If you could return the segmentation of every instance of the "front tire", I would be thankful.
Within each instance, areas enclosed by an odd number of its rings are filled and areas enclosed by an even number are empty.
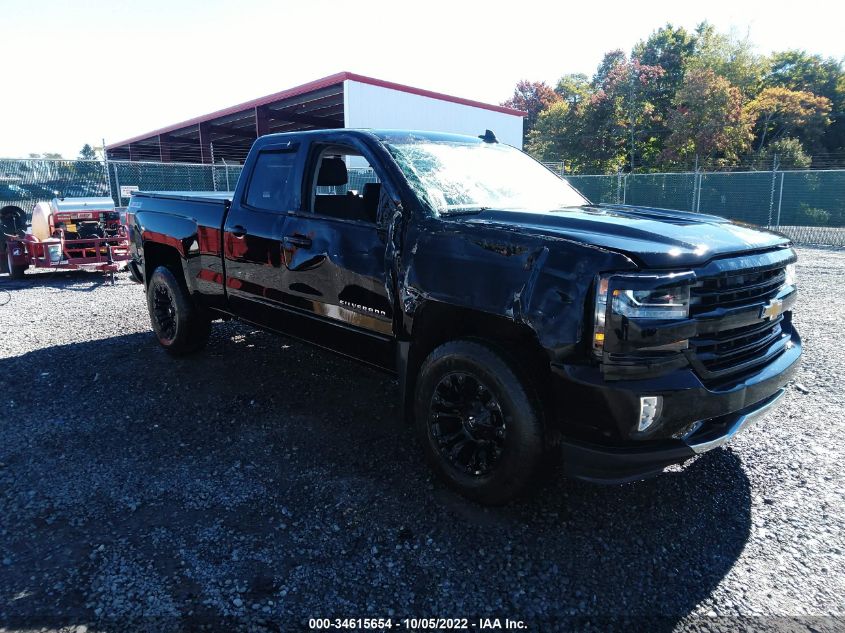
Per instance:
[[[173,355],[182,355],[192,353],[204,347],[208,340],[210,332],[210,319],[193,302],[184,283],[179,280],[170,269],[160,265],[152,274],[147,291],[147,298],[152,327],[160,345]]]
[[[516,365],[492,347],[477,341],[461,340],[446,343],[435,349],[423,363],[418,377],[415,398],[415,425],[428,461],[440,478],[461,494],[482,504],[497,505],[509,502],[521,493],[534,475],[543,455],[543,428],[541,407],[530,386],[521,377]]]

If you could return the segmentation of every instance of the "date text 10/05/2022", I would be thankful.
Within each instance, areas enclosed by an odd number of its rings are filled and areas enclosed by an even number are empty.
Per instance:
[[[412,630],[467,630],[471,629],[480,630],[527,630],[527,625],[523,620],[493,617],[473,619],[465,618],[309,618],[309,630],[330,630],[334,629],[351,630],[389,630],[394,628]]]

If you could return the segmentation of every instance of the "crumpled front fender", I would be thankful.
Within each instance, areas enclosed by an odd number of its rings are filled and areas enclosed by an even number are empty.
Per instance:
[[[436,224],[438,230],[419,231],[410,244],[411,257],[404,271],[401,293],[402,308],[410,318],[427,301],[435,301],[503,317],[530,328],[543,348],[554,358],[566,356],[584,337],[586,306],[596,275],[602,272],[637,268],[626,256],[603,249],[563,239],[538,236],[500,228],[441,221]]]

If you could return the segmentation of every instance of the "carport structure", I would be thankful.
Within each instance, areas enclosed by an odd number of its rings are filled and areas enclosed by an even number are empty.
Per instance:
[[[477,134],[492,128],[503,141],[521,147],[524,112],[505,107],[492,105],[372,78],[348,72],[342,72],[321,79],[172,125],[107,146],[108,158],[112,160],[199,163],[242,162],[254,140],[263,134],[324,128],[367,127],[424,129]]]

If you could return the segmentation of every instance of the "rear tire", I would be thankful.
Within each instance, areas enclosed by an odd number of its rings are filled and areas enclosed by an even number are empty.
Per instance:
[[[542,409],[530,385],[522,379],[515,363],[491,346],[477,341],[460,340],[446,343],[435,349],[424,362],[419,373],[415,396],[415,425],[427,459],[440,478],[461,494],[482,504],[497,505],[507,503],[519,495],[533,478],[544,452]]]
[[[147,299],[152,327],[160,345],[170,353],[177,356],[192,353],[204,347],[208,340],[210,332],[210,319],[192,300],[183,281],[179,280],[167,266],[159,266],[152,274],[147,291]]]

